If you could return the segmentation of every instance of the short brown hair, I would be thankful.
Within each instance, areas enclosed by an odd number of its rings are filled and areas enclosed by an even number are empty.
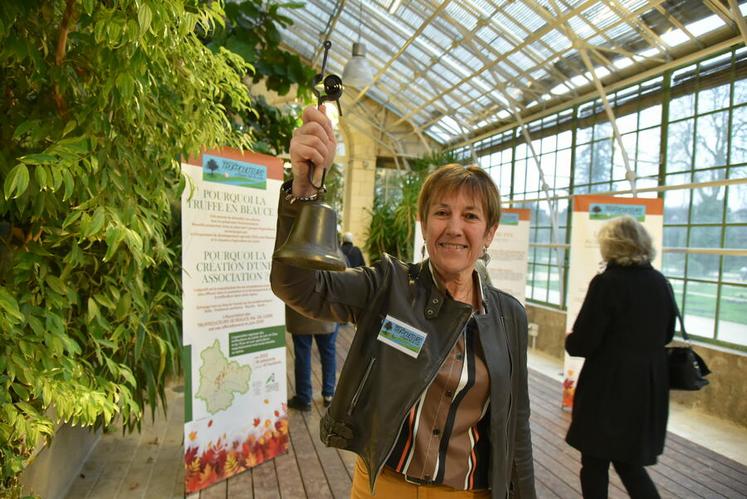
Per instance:
[[[635,265],[649,262],[654,259],[656,254],[651,237],[643,225],[629,215],[613,218],[601,228],[597,235],[603,260],[624,266]]]
[[[486,230],[497,225],[500,220],[500,193],[494,182],[484,170],[476,165],[465,166],[455,163],[442,166],[428,176],[422,186],[418,199],[418,213],[421,223],[427,223],[428,210],[435,199],[439,199],[449,194],[465,189],[474,198],[480,201],[486,217],[487,225]]]

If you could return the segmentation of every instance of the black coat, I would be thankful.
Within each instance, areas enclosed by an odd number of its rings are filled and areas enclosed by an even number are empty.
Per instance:
[[[586,357],[575,392],[572,421],[566,440],[570,445],[591,456],[629,463],[645,465],[654,464],[663,450],[668,416],[668,376],[665,346],[673,337],[675,321],[675,307],[669,285],[664,276],[649,264],[629,266],[608,265],[607,270],[593,278],[571,334],[566,339],[565,348],[570,355]]]
[[[366,264],[362,253],[358,247],[349,242],[343,242],[341,249],[348,261],[348,265],[350,268],[361,267],[365,266]]]

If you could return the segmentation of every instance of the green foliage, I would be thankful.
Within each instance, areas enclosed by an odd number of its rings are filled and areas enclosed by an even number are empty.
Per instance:
[[[266,0],[243,0],[226,4],[226,24],[204,34],[207,45],[213,50],[228,49],[241,56],[253,69],[250,80],[255,84],[262,81],[268,89],[282,96],[287,94],[295,84],[298,99],[307,102],[312,98],[311,89],[315,72],[313,68],[302,61],[299,56],[281,48],[280,28],[292,26],[294,21],[282,14],[283,9],[294,9],[303,7],[304,3],[277,3]],[[288,106],[282,109],[269,105],[262,97],[254,98],[254,112],[240,113],[240,121],[251,130],[255,138],[254,151],[275,155],[288,151],[293,130],[300,125],[300,107]]]
[[[213,31],[209,45],[212,48],[225,47],[241,56],[256,69],[252,78],[254,83],[264,80],[267,88],[283,95],[287,94],[293,84],[298,84],[298,95],[302,98],[309,98],[314,74],[313,69],[304,63],[297,55],[280,48],[282,41],[279,28],[293,26],[293,21],[281,13],[281,9],[296,9],[304,7],[304,3],[276,3],[270,0],[244,0],[226,4],[226,24]]]
[[[121,0],[113,3],[90,0],[6,0],[0,6],[0,106],[5,116],[0,125],[0,332],[0,497],[18,495],[17,477],[39,445],[49,439],[60,420],[83,426],[108,425],[118,414],[128,431],[139,425],[146,402],[154,412],[159,402],[165,405],[164,386],[167,377],[178,372],[181,323],[178,202],[181,184],[178,158],[206,146],[249,146],[248,136],[235,133],[226,117],[226,112],[246,112],[250,101],[241,79],[249,69],[243,60],[227,50],[209,51],[195,34],[195,27],[208,32],[225,21],[219,2],[202,5],[190,0]]]
[[[371,216],[371,220],[366,237],[366,241],[364,248],[370,258],[371,263],[378,261],[384,253],[395,255],[399,255],[397,247],[400,237],[399,231],[395,235],[394,209],[391,203],[387,203],[378,198],[374,202],[374,207],[370,212]]]
[[[396,184],[396,194],[387,199],[377,195],[371,215],[371,221],[366,239],[365,249],[373,262],[381,258],[382,253],[388,253],[404,261],[413,261],[413,253],[415,222],[417,218],[417,200],[422,185],[427,175],[440,166],[451,163],[462,163],[453,153],[449,152],[438,152],[410,161],[410,170],[399,172]]]
[[[300,117],[302,110],[299,106],[288,106],[283,110],[268,103],[263,96],[253,98],[253,106],[255,113],[250,113],[247,118],[247,124],[254,139],[253,150],[262,153],[272,155],[279,155],[288,151],[294,130],[302,124]]]
[[[342,166],[336,163],[333,163],[328,170],[325,180],[325,186],[327,190],[324,196],[324,200],[333,207],[338,214],[342,213],[343,207],[344,183],[344,174]]]

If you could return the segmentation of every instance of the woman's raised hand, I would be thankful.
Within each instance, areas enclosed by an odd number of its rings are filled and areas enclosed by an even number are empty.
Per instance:
[[[318,185],[321,181],[323,170],[329,167],[334,159],[336,150],[336,142],[331,122],[324,113],[326,107],[322,105],[318,108],[311,106],[304,109],[302,116],[303,125],[294,131],[290,146],[290,152],[293,176],[292,194],[298,197],[313,195],[317,190],[308,181],[308,169],[313,162],[314,172],[313,176],[314,184]]]

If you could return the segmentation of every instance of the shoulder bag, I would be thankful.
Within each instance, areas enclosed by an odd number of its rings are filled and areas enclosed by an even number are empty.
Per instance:
[[[671,285],[669,286],[675,309],[676,314],[680,324],[682,336],[687,346],[676,346],[666,347],[667,358],[669,374],[669,386],[670,390],[681,390],[696,391],[710,383],[705,377],[711,372],[702,358],[693,350],[688,336],[685,330],[684,321],[677,305]]]

